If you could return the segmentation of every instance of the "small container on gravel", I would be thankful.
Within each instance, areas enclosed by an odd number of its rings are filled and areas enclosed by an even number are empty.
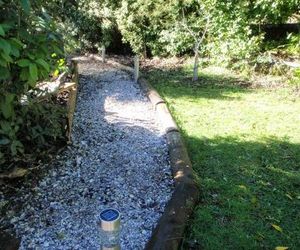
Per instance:
[[[110,208],[103,210],[100,214],[100,228],[101,246],[100,250],[120,250],[120,215],[119,211],[115,209]]]

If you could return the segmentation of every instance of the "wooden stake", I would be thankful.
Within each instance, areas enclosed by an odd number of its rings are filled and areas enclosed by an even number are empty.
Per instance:
[[[194,61],[193,76],[193,81],[197,81],[198,80],[198,76],[199,60],[199,48],[200,44],[201,43],[197,42],[194,49],[195,54],[194,57]]]
[[[134,80],[136,84],[138,82],[139,74],[139,57],[137,54],[134,58]]]
[[[106,61],[106,51],[104,45],[101,49],[102,57],[102,62],[105,63]]]

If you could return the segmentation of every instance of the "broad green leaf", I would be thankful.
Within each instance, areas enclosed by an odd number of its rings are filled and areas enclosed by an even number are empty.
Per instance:
[[[0,26],[0,36],[5,36],[5,32],[1,24]]]
[[[1,25],[5,32],[8,30],[9,30],[14,26],[12,24],[6,23],[2,23]]]
[[[5,99],[6,103],[9,103],[13,102],[14,98],[15,98],[15,94],[9,93],[8,92],[5,96]]]
[[[30,9],[30,1],[28,0],[21,0],[21,5],[23,9],[26,13],[29,13]]]
[[[13,59],[7,54],[3,52],[2,51],[1,56],[6,62],[12,63],[13,61]]]
[[[12,46],[11,54],[15,57],[19,57],[20,55],[19,49],[14,46]]]
[[[28,53],[28,55],[27,55],[31,60],[35,60],[35,56],[32,54]]]
[[[0,80],[4,80],[9,78],[10,76],[10,72],[7,68],[3,67],[0,66]]]
[[[10,147],[11,153],[14,157],[17,153],[17,146],[15,142],[16,141],[13,141]]]
[[[7,68],[7,62],[2,58],[0,58],[0,66]]]
[[[1,108],[1,110],[3,115],[6,119],[10,118],[13,114],[13,107],[11,103],[2,103]]]
[[[57,54],[59,55],[63,55],[63,51],[57,46],[56,45],[52,45],[52,47]]]
[[[7,103],[11,103],[14,99],[16,95],[14,94],[9,93],[5,95],[5,102]]]
[[[0,139],[0,145],[6,145],[10,143],[10,140],[6,138],[2,138],[4,139]]]
[[[1,109],[3,116],[7,119],[11,117],[14,113],[13,105],[12,103],[14,99],[15,95],[10,93],[8,93],[5,95],[5,99],[3,103],[3,100],[1,104]]]
[[[29,66],[29,73],[32,80],[35,81],[38,79],[38,72],[36,64],[31,63]]]
[[[275,224],[271,224],[274,229],[280,232],[284,232],[283,231],[281,227]]]
[[[9,40],[15,44],[13,45],[19,46],[19,48],[21,48],[25,45],[18,39],[16,38],[12,38]]]
[[[14,57],[18,58],[20,55],[20,49],[22,49],[23,45],[18,39],[11,38],[9,41],[9,42],[11,46],[11,53]]]
[[[288,247],[282,246],[278,246],[274,249],[277,250],[286,250],[290,248]]]
[[[3,133],[7,133],[11,130],[11,126],[10,122],[4,121],[0,121],[0,125],[1,129],[5,132]]]
[[[10,54],[11,50],[11,46],[7,41],[2,38],[0,38],[0,49],[1,49],[8,55]]]
[[[22,68],[20,75],[20,79],[23,81],[27,81],[29,78],[29,68],[27,67],[23,67],[25,68]]]
[[[36,60],[36,63],[42,66],[45,70],[49,71],[50,69],[50,67],[48,63],[44,60],[40,58]]]
[[[27,59],[21,59],[17,61],[17,64],[21,67],[27,67],[32,63]]]

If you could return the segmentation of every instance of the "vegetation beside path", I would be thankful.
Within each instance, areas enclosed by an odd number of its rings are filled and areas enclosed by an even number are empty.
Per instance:
[[[220,249],[274,249],[279,246],[289,247],[289,249],[298,249],[300,245],[300,210],[300,176],[299,172],[300,164],[300,119],[299,115],[300,105],[299,96],[293,87],[277,84],[262,86],[256,86],[252,83],[238,76],[234,77],[226,71],[215,68],[209,68],[201,72],[198,82],[192,82],[190,78],[192,70],[191,66],[185,64],[182,68],[175,70],[155,70],[147,72],[147,78],[167,102],[184,136],[195,171],[200,176],[201,186],[201,202],[194,212],[194,217],[187,232],[185,243],[187,248]]]

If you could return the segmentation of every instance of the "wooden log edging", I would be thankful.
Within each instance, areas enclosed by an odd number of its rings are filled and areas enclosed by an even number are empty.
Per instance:
[[[20,246],[21,240],[15,236],[13,236],[2,230],[0,230],[0,249],[3,250],[18,250]]]
[[[166,137],[169,151],[170,163],[175,185],[174,191],[171,198],[168,202],[163,213],[158,222],[158,223],[145,247],[146,250],[176,250],[181,247],[186,227],[194,208],[199,200],[199,187],[197,179],[192,169],[191,163],[186,146],[178,128],[165,102],[146,79],[141,77],[138,82],[142,90],[152,103],[160,119],[162,125],[166,133]],[[134,69],[111,60],[106,62],[117,67],[133,75],[134,73]]]
[[[140,86],[155,108],[162,125],[166,133],[166,137],[169,151],[170,163],[174,181],[175,188],[171,198],[168,202],[162,215],[156,227],[152,233],[152,235],[145,248],[147,250],[177,250],[181,247],[186,226],[195,206],[198,202],[199,196],[199,187],[196,180],[196,176],[193,172],[191,162],[189,158],[187,150],[177,125],[172,116],[165,102],[149,83],[142,77],[139,81]]]

